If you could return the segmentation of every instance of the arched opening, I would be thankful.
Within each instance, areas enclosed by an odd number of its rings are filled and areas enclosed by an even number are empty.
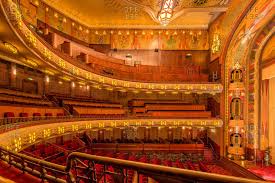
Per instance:
[[[275,38],[273,33],[273,35],[266,43],[261,53],[261,57],[259,61],[260,71],[260,76],[259,80],[260,86],[260,101],[259,106],[260,104],[261,134],[260,138],[261,146],[262,150],[270,148],[271,157],[275,157],[275,140],[274,142],[275,137],[274,133],[275,129],[275,94],[274,96],[275,90],[275,64],[274,49],[272,46],[272,42],[274,43]],[[270,159],[274,165],[275,163],[275,158]]]

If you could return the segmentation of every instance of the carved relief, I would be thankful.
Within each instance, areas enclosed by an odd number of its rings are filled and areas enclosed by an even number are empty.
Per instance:
[[[242,135],[238,133],[234,133],[230,135],[230,146],[232,147],[241,148],[242,146]]]
[[[242,102],[240,98],[233,98],[231,102],[230,109],[230,118],[231,120],[235,119],[233,120],[238,120],[242,119]]]
[[[231,83],[240,82],[244,81],[243,80],[242,77],[243,79],[243,73],[241,69],[236,69],[232,71],[231,74]]]

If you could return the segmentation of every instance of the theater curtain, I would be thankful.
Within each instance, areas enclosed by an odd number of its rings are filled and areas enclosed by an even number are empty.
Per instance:
[[[269,119],[268,121],[269,115],[269,81],[267,78],[266,80],[262,80],[261,85],[261,118],[260,135],[261,138],[260,145],[261,150],[265,150],[268,146],[268,129]]]
[[[268,94],[269,92],[269,97],[268,104],[269,102],[268,117],[268,130],[269,146],[271,146],[271,156],[273,157],[272,159],[272,163],[275,164],[275,77],[274,77],[269,80],[269,89]]]

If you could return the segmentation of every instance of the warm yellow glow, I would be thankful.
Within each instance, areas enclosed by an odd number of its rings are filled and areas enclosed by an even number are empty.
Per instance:
[[[45,76],[45,80],[48,84],[50,80],[49,76]]]
[[[174,0],[167,0],[163,1],[162,7],[159,13],[158,18],[161,24],[165,26],[169,24],[170,20],[172,17],[174,5],[174,2],[175,4]]]
[[[8,51],[9,51],[14,54],[18,54],[18,49],[16,47],[9,43],[5,42],[4,45]]]

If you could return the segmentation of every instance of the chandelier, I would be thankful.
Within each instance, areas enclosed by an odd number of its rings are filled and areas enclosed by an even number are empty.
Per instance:
[[[172,17],[173,12],[173,8],[174,8],[176,3],[174,2],[177,0],[163,0],[161,6],[161,10],[160,10],[158,15],[158,19],[162,25],[167,26],[170,21],[170,20]]]

